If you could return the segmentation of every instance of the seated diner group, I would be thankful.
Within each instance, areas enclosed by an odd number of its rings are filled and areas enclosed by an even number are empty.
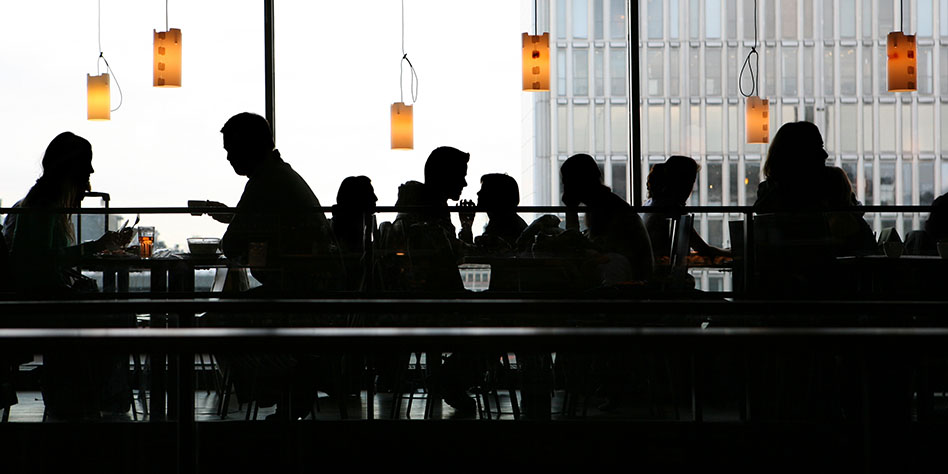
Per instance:
[[[635,282],[637,286],[664,288],[662,264],[672,250],[670,222],[680,217],[695,183],[700,166],[691,157],[673,156],[651,168],[647,181],[649,211],[642,218],[631,206],[602,183],[602,173],[594,158],[585,154],[573,155],[561,165],[565,224],[555,215],[544,215],[527,224],[516,212],[520,195],[516,179],[500,173],[482,175],[476,203],[490,218],[479,237],[472,234],[473,213],[462,210],[472,202],[461,202],[460,231],[452,223],[447,201],[459,201],[465,186],[470,154],[445,145],[430,152],[421,181],[407,181],[399,187],[396,206],[404,207],[394,220],[375,227],[372,216],[377,199],[368,176],[349,177],[342,181],[330,219],[312,209],[321,206],[314,192],[275,147],[268,122],[258,114],[240,113],[229,119],[222,128],[223,146],[233,171],[248,179],[235,213],[219,212],[210,216],[229,225],[220,245],[229,262],[248,267],[261,286],[250,291],[258,295],[321,291],[374,289],[433,293],[465,290],[457,267],[464,257],[547,256],[563,260],[561,273],[537,272],[538,281],[518,288],[585,289]],[[14,206],[35,212],[9,214],[3,223],[0,245],[0,284],[15,292],[36,297],[63,296],[88,291],[86,279],[75,269],[81,256],[121,249],[131,241],[132,229],[106,233],[94,242],[78,243],[70,217],[54,210],[78,207],[93,172],[91,143],[66,131],[49,143],[42,161],[43,173],[24,198]],[[808,121],[782,125],[770,145],[755,206],[759,212],[798,211],[810,217],[788,217],[789,221],[776,223],[774,244],[780,246],[779,232],[788,225],[816,235],[822,252],[834,256],[874,254],[877,249],[871,229],[862,217],[850,182],[844,170],[824,164],[827,157],[818,128]],[[77,397],[68,373],[80,363],[104,381],[122,361],[104,360],[53,360],[45,361],[51,374],[61,373],[62,384],[48,384],[43,390],[50,416],[80,416],[93,405],[103,411],[110,401],[127,410],[127,400],[102,400],[102,394],[84,394],[94,402],[57,401]],[[453,354],[437,381],[447,402],[462,410],[472,410],[473,403],[459,389],[480,361],[474,355]],[[692,228],[688,245],[698,254],[707,257],[729,257],[730,250],[712,247]],[[946,237],[941,213],[932,212],[925,240],[933,243]],[[783,272],[793,278],[793,269],[819,274],[818,267],[794,265],[785,254]],[[501,274],[490,283],[493,290],[517,289]],[[804,277],[772,286],[799,290]],[[366,263],[367,245],[375,256]],[[944,196],[935,201],[938,208],[947,200]],[[225,208],[223,203],[209,202],[208,206]],[[852,212],[821,212],[852,208]],[[95,387],[103,382],[80,385]],[[230,361],[237,370],[240,361]],[[298,360],[289,365],[306,365]]]

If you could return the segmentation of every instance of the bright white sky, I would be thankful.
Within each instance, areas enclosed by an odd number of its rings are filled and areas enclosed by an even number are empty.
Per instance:
[[[152,29],[164,30],[164,2],[102,0],[102,48],[114,71],[112,101],[118,103],[117,78],[126,100],[109,122],[86,121],[86,73],[97,74],[96,0],[50,0],[5,3],[0,28],[10,40],[0,51],[0,138],[4,144],[0,162],[0,199],[5,207],[22,198],[41,172],[40,160],[48,142],[58,133],[69,130],[90,140],[94,149],[92,189],[110,193],[113,206],[185,206],[188,199],[212,199],[235,205],[246,179],[235,175],[226,161],[219,130],[228,117],[243,110],[264,114],[263,79],[263,4],[258,0],[179,0],[170,2],[170,26],[183,29],[183,88],[177,89],[152,88]],[[399,99],[400,2],[393,0],[366,0],[339,2],[276,2],[277,145],[284,157],[306,179],[324,205],[333,205],[339,182],[346,176],[364,174],[372,179],[381,205],[394,205],[398,183],[422,178],[423,162],[432,148],[449,144],[472,154],[464,198],[474,199],[481,174],[503,171],[519,179],[521,144],[520,37],[530,19],[521,20],[521,2],[506,0],[477,1],[406,0],[405,48],[419,75],[420,89],[415,114],[415,151],[390,150],[389,106]],[[220,236],[225,228],[206,217],[143,215],[141,225],[156,225],[162,239],[172,246],[191,236]],[[406,66],[405,98],[410,99]]]

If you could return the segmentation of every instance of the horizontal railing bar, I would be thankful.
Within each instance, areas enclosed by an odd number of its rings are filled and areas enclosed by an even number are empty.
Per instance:
[[[20,214],[36,212],[48,212],[78,214],[129,214],[133,213],[150,214],[235,213],[238,209],[231,207],[222,208],[216,207],[126,207],[98,208],[63,208],[51,209],[29,208],[0,208],[0,214]],[[801,209],[797,210],[767,210],[766,213],[789,213],[859,212],[866,213],[889,212],[899,212],[906,213],[929,212],[933,209],[931,205],[868,205],[855,207],[833,208],[814,210]],[[706,213],[761,213],[762,211],[751,206],[686,206],[682,207],[652,206],[630,206],[633,211],[647,213],[673,213],[683,212]],[[449,206],[445,207],[419,206],[378,206],[373,212],[380,213],[387,213],[432,210],[446,211],[451,213],[472,212],[487,212],[487,208],[477,206],[471,207]],[[520,206],[515,209],[521,213],[564,213],[569,209],[564,206]],[[333,206],[310,207],[311,212],[333,212]],[[297,208],[281,210],[298,214],[301,210]],[[583,212],[586,207],[579,207],[575,210]]]
[[[258,352],[279,351],[335,352],[339,351],[380,352],[423,348],[485,351],[502,350],[567,350],[639,352],[645,350],[683,351],[722,350],[843,350],[866,349],[879,353],[894,350],[948,352],[948,328],[581,328],[487,327],[483,328],[200,328],[176,329],[0,329],[0,346],[4,352],[28,350],[33,351],[54,351],[81,348],[87,351],[105,351],[122,350],[178,352],[223,351]]]
[[[870,315],[889,314],[907,321],[912,315],[925,316],[945,314],[945,301],[902,301],[788,300],[784,301],[762,300],[732,301],[718,300],[644,300],[625,298],[590,297],[538,299],[484,297],[480,298],[396,298],[374,297],[346,298],[226,298],[164,299],[142,298],[114,299],[22,300],[0,301],[0,314],[9,315],[18,313],[39,314],[144,313],[186,313],[209,312],[234,313],[264,313],[270,315],[298,311],[320,314],[338,313],[427,314],[452,313],[492,315],[498,313],[513,313],[542,317],[552,314],[594,314],[598,313],[636,315],[697,315],[701,316],[799,314],[803,316],[825,315],[851,317],[864,314]]]

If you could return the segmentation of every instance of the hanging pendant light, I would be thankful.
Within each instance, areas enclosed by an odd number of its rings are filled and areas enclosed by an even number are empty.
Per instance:
[[[747,144],[765,144],[769,142],[769,100],[758,97],[759,89],[758,80],[759,62],[757,20],[757,0],[754,4],[754,45],[749,52],[743,64],[739,75],[738,84],[741,94],[746,98],[745,115],[745,131]],[[751,91],[745,93],[743,89],[744,85],[742,80],[745,70],[749,73],[752,83]]]
[[[904,3],[900,1],[900,31],[890,32],[887,36],[887,91],[892,92],[909,92],[917,90],[917,56],[915,35],[905,35],[904,30]]]
[[[769,100],[760,98],[756,96],[746,97],[745,126],[747,143],[754,144],[766,144],[769,140]]]
[[[87,116],[88,120],[110,120],[111,103],[110,102],[110,80],[108,72],[103,74],[94,76],[87,73]]]
[[[153,87],[180,87],[182,72],[182,54],[181,29],[174,28],[162,32],[154,31],[154,54]]]
[[[916,43],[914,35],[906,35],[902,32],[890,32],[887,36],[887,64],[888,92],[909,92],[917,90],[917,68]]]
[[[418,77],[411,62],[408,58],[404,46],[404,0],[402,0],[402,57],[400,63],[400,78],[399,82],[400,92],[400,101],[392,104],[391,109],[391,149],[413,149],[413,106],[417,99],[418,85]],[[403,92],[403,65],[407,62],[410,69],[411,78],[410,83],[410,89],[412,101],[412,105],[406,105],[404,101]]]
[[[539,92],[544,91],[549,91],[550,85],[550,56],[549,33],[539,34],[537,5],[535,0],[535,34],[522,33],[522,90]]]
[[[87,119],[94,121],[105,121],[110,120],[111,112],[118,110],[121,106],[123,101],[123,97],[119,83],[102,51],[101,42],[101,0],[98,1],[98,24],[99,56],[97,60],[97,75],[87,74]],[[111,109],[110,87],[112,79],[115,79],[115,83],[120,95],[119,105],[115,109]],[[99,69],[100,62],[104,62],[107,72],[100,72]]]
[[[391,149],[413,149],[413,128],[412,105],[407,105],[401,102],[396,102],[391,107]]]
[[[182,72],[182,36],[181,29],[168,27],[168,1],[166,0],[166,27],[164,31],[153,30],[154,40],[153,39],[154,48],[153,87],[180,87]]]

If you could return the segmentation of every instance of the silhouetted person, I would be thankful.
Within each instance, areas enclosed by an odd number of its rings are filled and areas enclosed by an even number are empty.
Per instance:
[[[331,233],[328,221],[322,213],[313,211],[320,203],[308,184],[281,157],[274,145],[269,125],[262,116],[244,112],[231,117],[221,130],[228,160],[237,174],[249,178],[234,214],[213,214],[216,220],[229,224],[220,246],[228,259],[251,267],[251,273],[262,285],[265,291],[308,291],[326,288],[341,269],[330,260]],[[225,207],[219,202],[208,202],[212,206]],[[324,259],[316,262],[305,257],[315,257]]]
[[[764,211],[783,210],[819,209],[824,206],[825,194],[819,190],[822,185],[814,185],[823,179],[827,156],[820,131],[812,122],[790,122],[781,126],[771,142],[763,169],[765,180],[760,183],[754,207]]]
[[[905,240],[905,249],[907,254],[924,255],[938,255],[937,247],[939,242],[948,241],[948,194],[943,194],[934,200],[931,205],[932,209],[924,225],[923,230],[909,232]]]
[[[389,287],[402,290],[436,293],[465,291],[457,265],[461,256],[461,241],[456,237],[455,228],[451,222],[447,204],[448,200],[458,201],[466,183],[467,165],[471,155],[452,147],[442,146],[432,151],[424,166],[424,183],[409,181],[399,187],[397,206],[422,206],[423,208],[400,212],[391,226],[383,225],[382,240],[388,252],[395,252],[394,262],[386,272]],[[454,352],[440,368],[435,362],[431,365],[433,373],[428,386],[461,414],[472,414],[476,409],[476,404],[465,392],[478,381],[481,360],[478,356]],[[428,354],[429,360],[438,355]]]
[[[107,232],[97,241],[77,245],[75,231],[70,214],[52,212],[58,208],[79,208],[84,192],[90,190],[90,177],[93,172],[91,144],[86,140],[70,132],[64,132],[53,139],[48,146],[42,161],[43,173],[25,197],[13,206],[44,211],[8,215],[4,224],[4,233],[9,236],[10,255],[16,285],[20,290],[38,294],[65,293],[77,290],[75,283],[81,278],[74,268],[81,256],[121,248],[130,240],[132,233],[131,228],[121,233]]]
[[[647,187],[649,198],[645,204],[646,207],[680,208],[685,206],[687,200],[691,194],[697,177],[699,166],[694,160],[688,157],[675,155],[668,158],[666,162],[653,165],[647,179]],[[649,235],[654,257],[670,256],[671,240],[669,220],[678,218],[682,212],[671,212],[645,213],[643,219]],[[709,257],[730,255],[729,251],[717,248],[707,244],[696,230],[692,228],[689,240],[690,247],[700,255]]]
[[[376,205],[377,199],[370,179],[365,176],[351,176],[344,179],[338,190],[336,204],[333,209],[330,223],[334,238],[342,256],[346,271],[346,290],[355,291],[362,289],[363,285],[364,262],[363,257],[366,243],[371,245],[371,241],[365,242],[365,231],[368,225],[375,232],[372,216]]]
[[[307,292],[329,288],[334,280],[343,280],[342,264],[332,257],[332,242],[330,226],[322,212],[313,212],[320,204],[310,187],[281,157],[275,147],[268,122],[262,116],[244,112],[231,117],[221,130],[228,160],[237,174],[249,178],[234,214],[211,214],[215,219],[230,224],[222,240],[222,251],[228,259],[251,268],[252,274],[263,286],[251,291],[260,294],[270,294],[282,292]],[[276,354],[269,356],[248,355],[220,358],[223,365],[230,366],[235,385],[243,397],[252,390],[260,406],[268,406],[278,402],[285,386],[289,386],[292,407],[288,410],[284,403],[278,403],[275,417],[295,419],[306,415],[311,409],[316,396],[315,375],[317,361],[313,356],[302,354]],[[208,202],[210,206],[224,207],[222,203]]]
[[[459,234],[460,239],[489,253],[504,252],[512,250],[521,234],[527,227],[526,222],[517,214],[516,209],[520,201],[519,187],[515,179],[506,174],[492,173],[481,176],[481,188],[477,194],[478,198],[477,206],[485,208],[489,220],[481,235],[474,239],[472,234],[471,227],[473,223],[474,213],[463,213],[459,216],[461,220],[462,228]]]
[[[651,276],[653,265],[652,251],[647,231],[642,220],[623,199],[611,192],[609,188],[603,185],[601,173],[593,157],[585,154],[578,154],[572,156],[564,162],[560,169],[564,191],[562,201],[567,207],[566,226],[567,230],[579,230],[578,214],[581,204],[585,204],[587,229],[586,234],[590,241],[600,248],[601,252],[607,256],[622,255],[628,262],[628,269],[623,269],[624,264],[618,264],[611,261],[603,269],[605,281],[618,279],[647,280]]]
[[[54,210],[61,208],[79,208],[84,192],[90,189],[92,150],[88,141],[70,132],[63,132],[50,142],[42,159],[43,174],[16,207],[35,210],[7,220],[4,230],[12,234],[10,253],[15,286],[20,291],[41,297],[62,296],[92,289],[78,282],[89,282],[74,268],[81,256],[105,250],[115,250],[127,244],[131,237],[131,229],[121,233],[108,232],[96,241],[77,245],[71,216]],[[44,354],[42,386],[47,415],[53,419],[96,419],[104,412],[123,414],[128,411],[130,394],[127,382],[127,356],[93,355],[82,352],[55,352]],[[53,323],[67,327],[109,325],[107,318],[77,318],[72,315],[64,315]]]
[[[830,212],[826,214],[831,242],[835,255],[864,255],[872,253],[876,250],[876,242],[871,228],[864,218],[862,212]],[[837,209],[856,208],[861,205],[856,198],[850,179],[842,168],[829,166],[824,168],[824,181],[825,205],[827,209]]]
[[[458,201],[466,182],[467,165],[470,155],[454,148],[443,146],[432,151],[426,162],[424,170],[425,182],[409,181],[400,186],[396,206],[419,207],[414,210],[399,212],[391,228],[394,239],[383,237],[388,247],[402,247],[410,261],[411,269],[408,281],[386,283],[402,290],[431,291],[464,291],[463,283],[457,268],[461,254],[461,241],[456,237],[455,228],[451,221],[447,204],[448,200]]]

